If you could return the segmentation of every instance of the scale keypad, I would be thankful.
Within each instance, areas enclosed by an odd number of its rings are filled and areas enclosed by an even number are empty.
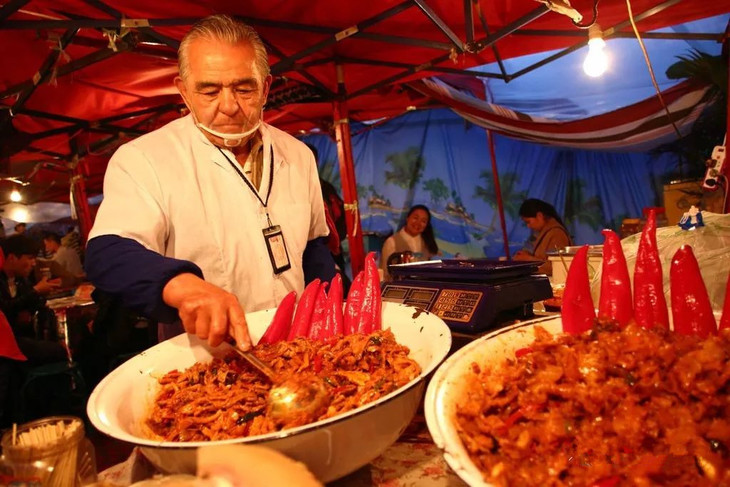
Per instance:
[[[474,313],[481,299],[483,293],[479,291],[471,291],[442,289],[431,309],[431,311],[443,319],[467,323],[471,320]]]

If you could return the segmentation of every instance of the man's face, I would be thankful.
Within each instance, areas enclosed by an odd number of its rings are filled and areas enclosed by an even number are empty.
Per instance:
[[[36,262],[35,256],[31,255],[27,255],[17,256],[11,253],[6,260],[6,267],[14,276],[25,277],[29,276]]]
[[[254,49],[249,43],[241,43],[234,45],[214,40],[196,39],[188,46],[188,79],[175,78],[176,85],[198,122],[216,131],[230,134],[241,133],[252,128],[261,118],[262,109],[268,95],[271,77],[263,79],[256,66]],[[216,145],[223,146],[223,139],[204,132],[207,138]]]

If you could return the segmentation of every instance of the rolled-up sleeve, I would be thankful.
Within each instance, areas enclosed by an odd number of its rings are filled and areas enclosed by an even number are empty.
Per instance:
[[[192,273],[203,279],[203,273],[197,265],[189,261],[165,257],[144,247],[134,240],[112,235],[104,235],[90,239],[86,252],[86,268],[87,276],[96,287],[120,299],[125,306],[147,317],[161,322],[172,323],[178,319],[177,310],[165,304],[162,298],[162,290],[169,280],[182,273]]]

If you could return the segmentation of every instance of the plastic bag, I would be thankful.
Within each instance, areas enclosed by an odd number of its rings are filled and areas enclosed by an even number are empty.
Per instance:
[[[667,302],[671,304],[669,274],[671,260],[677,250],[683,245],[690,245],[697,260],[714,310],[721,311],[725,297],[725,290],[730,270],[730,214],[703,213],[704,226],[685,231],[677,225],[657,228],[657,244],[662,265],[664,294]],[[625,254],[633,289],[634,268],[641,234],[637,233],[622,240],[622,247]],[[596,306],[599,301],[601,276],[602,272],[599,267],[591,282],[591,291]]]

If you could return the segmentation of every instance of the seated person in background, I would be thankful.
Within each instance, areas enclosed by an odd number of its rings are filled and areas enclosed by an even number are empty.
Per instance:
[[[78,232],[74,227],[69,227],[66,234],[61,238],[61,245],[69,248],[75,251],[78,255],[81,261],[83,259],[83,251],[80,240],[80,236]]]
[[[0,271],[0,309],[7,318],[20,349],[31,364],[38,364],[66,360],[66,349],[56,341],[36,339],[43,333],[34,326],[34,316],[38,313],[36,323],[39,328],[50,327],[53,314],[45,305],[44,295],[59,287],[59,280],[49,280],[46,276],[34,285],[28,279],[35,264],[37,248],[32,240],[22,235],[14,235],[2,241],[2,249],[5,256],[5,260]]]
[[[423,205],[414,205],[407,213],[405,224],[400,230],[391,236],[384,242],[381,254],[381,267],[383,271],[383,281],[391,280],[388,271],[388,259],[393,253],[409,251],[414,254],[414,260],[428,260],[440,253],[436,243],[431,222],[431,215],[429,209]]]
[[[560,217],[553,206],[546,202],[538,199],[526,199],[519,209],[519,215],[533,234],[530,240],[530,248],[518,251],[512,258],[518,261],[545,261],[539,268],[539,272],[552,276],[552,265],[547,256],[547,252],[561,249],[572,244],[572,240]]]
[[[50,232],[44,235],[43,242],[46,252],[52,254],[52,259],[68,271],[72,275],[80,279],[84,277],[84,271],[78,253],[74,250],[68,247],[61,245],[61,238],[56,234]]]

